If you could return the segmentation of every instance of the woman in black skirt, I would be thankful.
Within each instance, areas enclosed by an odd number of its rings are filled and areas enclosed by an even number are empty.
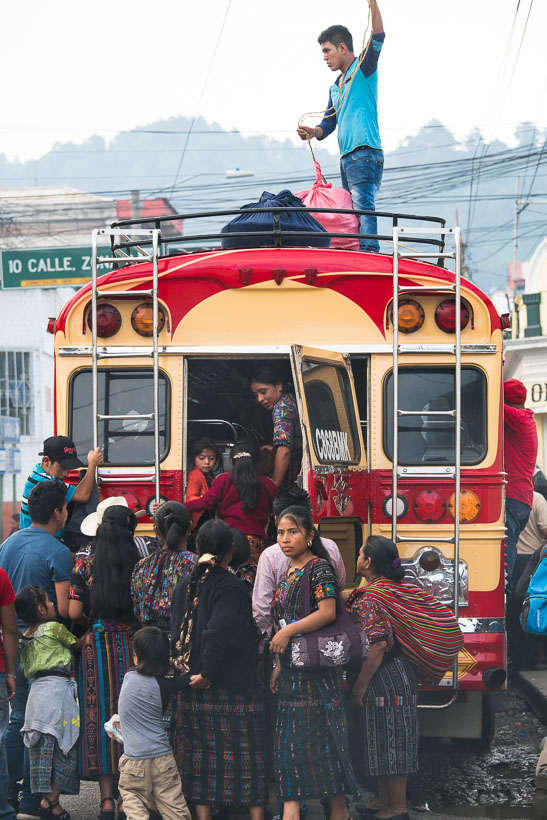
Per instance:
[[[229,568],[233,552],[233,533],[224,522],[217,519],[204,523],[198,533],[196,545],[200,557],[193,572],[178,584],[174,593],[171,612],[172,649],[175,667],[179,673],[188,676],[188,686],[177,695],[173,710],[174,750],[182,780],[185,797],[195,803],[198,820],[210,820],[213,805],[247,806],[252,820],[262,820],[267,799],[267,784],[264,751],[263,705],[258,682],[258,631],[252,618],[251,601],[245,585]]]
[[[408,820],[409,816],[406,810],[406,789],[408,774],[417,770],[419,731],[417,712],[418,683],[414,668],[396,641],[387,610],[373,595],[378,588],[386,599],[396,595],[400,603],[406,596],[412,596],[416,588],[412,585],[404,583],[405,572],[395,544],[383,536],[371,536],[361,550],[357,563],[357,573],[366,579],[367,585],[352,592],[347,601],[347,609],[357,617],[369,640],[369,654],[352,689],[352,698],[360,711],[365,750],[364,759],[365,775],[378,778],[379,798],[367,806],[369,816],[384,820],[392,818]]]

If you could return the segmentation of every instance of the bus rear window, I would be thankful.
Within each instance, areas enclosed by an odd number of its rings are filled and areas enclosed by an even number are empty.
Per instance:
[[[115,369],[110,371],[99,370],[98,377],[99,415],[137,415],[153,413],[153,370],[137,369],[126,370]],[[98,441],[104,443],[103,451],[104,463],[110,465],[154,465],[154,420],[138,419],[134,421],[124,419],[99,422]],[[69,434],[75,443],[78,452],[86,454],[93,445],[92,396],[92,377],[90,369],[76,372],[70,382]],[[166,458],[169,447],[169,431],[167,425],[166,410],[169,406],[169,384],[165,374],[159,373],[159,439],[160,459]]]
[[[454,449],[454,420],[449,417],[423,416],[399,417],[399,451],[398,464],[403,465],[453,465],[455,460]],[[399,370],[399,409],[410,411],[443,411],[455,409],[455,369],[448,367],[404,367]],[[462,380],[461,409],[461,465],[472,465],[483,461],[487,451],[486,406],[486,378],[483,372],[473,367],[463,367],[461,372]],[[384,381],[384,451],[390,460],[393,455],[393,376],[391,372]]]
[[[311,437],[315,453],[319,462],[323,464],[353,464],[359,462],[361,456],[357,425],[348,374],[344,368],[334,364],[304,359],[301,368],[305,397],[309,420]]]

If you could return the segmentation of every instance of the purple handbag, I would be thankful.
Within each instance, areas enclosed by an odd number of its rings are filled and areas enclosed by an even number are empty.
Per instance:
[[[341,595],[337,590],[336,600],[337,612],[335,621],[314,632],[293,636],[288,648],[290,654],[288,660],[292,668],[313,671],[343,666],[363,661],[368,655],[368,640],[364,631],[360,628],[347,611]],[[310,614],[310,562],[304,568],[300,587],[302,618]]]

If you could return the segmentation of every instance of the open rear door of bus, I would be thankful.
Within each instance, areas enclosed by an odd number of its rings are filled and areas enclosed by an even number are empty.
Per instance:
[[[293,345],[291,349],[291,362],[303,436],[303,485],[310,493],[315,521],[319,526],[322,536],[331,538],[337,542],[343,556],[349,584],[354,582],[356,556],[367,530],[370,493],[365,450],[361,429],[355,388],[349,357],[337,352]]]

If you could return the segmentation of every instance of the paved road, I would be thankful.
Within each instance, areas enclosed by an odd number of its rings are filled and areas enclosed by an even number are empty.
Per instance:
[[[534,795],[534,772],[540,738],[547,734],[547,728],[532,712],[524,699],[517,691],[496,695],[497,729],[493,745],[489,750],[483,751],[442,740],[423,743],[420,753],[420,771],[410,779],[409,794],[412,801],[424,809],[426,803],[431,811],[410,810],[411,820],[473,820],[477,818],[495,818],[499,820],[537,820],[532,806]],[[96,820],[99,808],[98,784],[82,783],[80,797],[64,797],[63,804],[75,820]],[[309,803],[309,820],[323,820],[323,813],[318,800]],[[275,795],[272,790],[271,808],[276,809]],[[234,820],[241,820],[245,815],[234,815]],[[372,792],[365,792],[365,799],[372,797]],[[358,820],[358,815],[352,810],[353,817]],[[547,820],[547,815],[537,819]]]

